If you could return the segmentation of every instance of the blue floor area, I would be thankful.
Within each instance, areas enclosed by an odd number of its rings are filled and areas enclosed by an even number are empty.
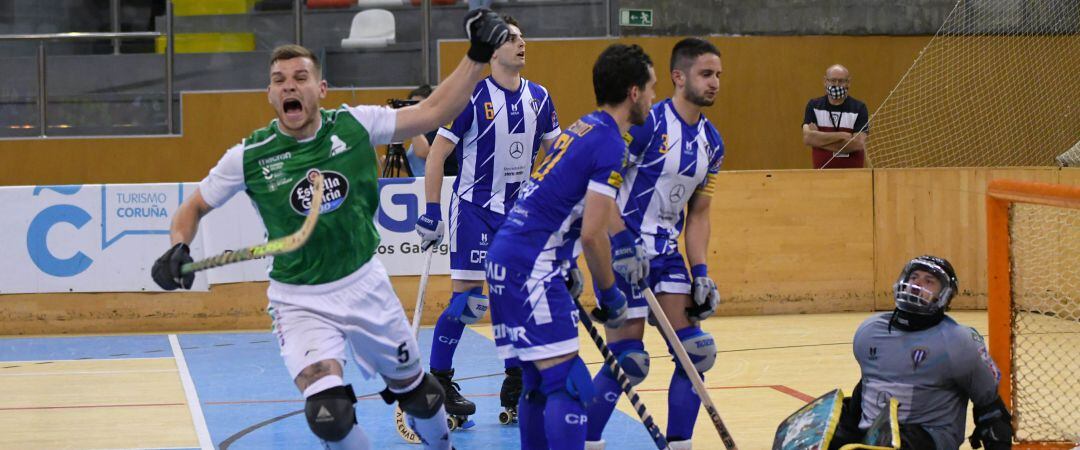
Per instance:
[[[271,333],[226,333],[222,334],[183,334],[178,337],[200,400],[213,443],[221,449],[279,449],[322,448],[309,430],[304,417],[302,397],[289,378]],[[503,378],[503,364],[496,356],[493,342],[466,328],[455,358],[456,375],[464,395],[477,404],[477,414],[472,417],[476,425],[470,429],[454,432],[453,440],[457,449],[520,449],[518,427],[498,424],[497,416],[501,410],[498,395]],[[172,356],[167,336],[161,335],[0,339],[0,361],[28,361],[168,357]],[[352,384],[360,400],[356,403],[357,419],[379,450],[421,448],[402,441],[394,429],[393,406],[384,404],[377,392],[385,387],[380,379],[363,380],[350,362],[345,368],[345,381]],[[606,439],[621,449],[644,450],[654,448],[641,423],[617,411],[605,431]],[[419,344],[425,353],[430,349],[431,329],[423,329]],[[589,367],[595,373],[597,364]]]

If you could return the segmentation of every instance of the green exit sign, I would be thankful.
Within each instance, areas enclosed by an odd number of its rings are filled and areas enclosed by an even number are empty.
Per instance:
[[[620,9],[620,24],[624,26],[653,27],[653,11],[650,9]]]

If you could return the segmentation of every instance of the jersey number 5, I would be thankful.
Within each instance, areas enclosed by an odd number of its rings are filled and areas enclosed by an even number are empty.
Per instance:
[[[565,154],[568,147],[575,138],[567,134],[561,134],[552,146],[551,151],[531,177],[541,182],[545,177]]]

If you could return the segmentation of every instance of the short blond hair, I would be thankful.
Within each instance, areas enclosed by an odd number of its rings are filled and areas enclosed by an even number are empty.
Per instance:
[[[280,60],[287,60],[297,58],[306,58],[311,60],[316,71],[321,75],[321,66],[318,57],[307,48],[300,45],[292,44],[287,44],[276,47],[272,52],[269,63],[270,67],[276,62]]]

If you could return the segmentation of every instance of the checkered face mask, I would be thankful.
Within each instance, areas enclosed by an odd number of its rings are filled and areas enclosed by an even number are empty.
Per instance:
[[[831,99],[838,100],[842,99],[846,97],[848,92],[848,87],[831,85],[826,88],[827,94]]]

